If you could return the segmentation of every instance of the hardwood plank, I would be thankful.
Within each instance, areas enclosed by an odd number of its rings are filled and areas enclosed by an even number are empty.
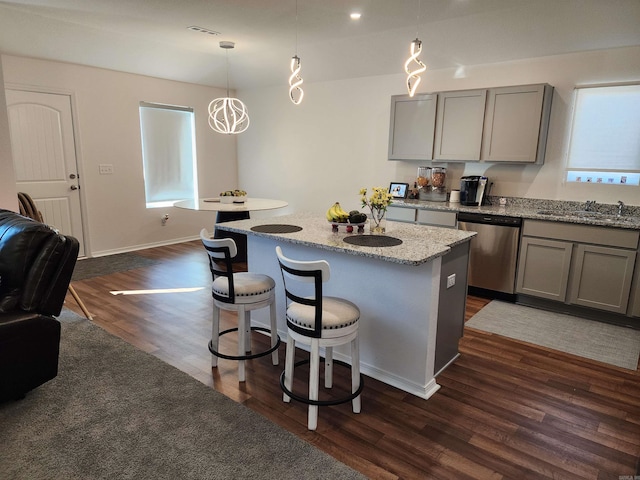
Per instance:
[[[352,414],[350,404],[320,408],[317,432],[307,431],[307,406],[294,402],[284,404],[278,382],[285,358],[284,344],[279,348],[280,366],[273,366],[268,356],[247,362],[247,381],[238,383],[236,362],[220,359],[217,368],[211,369],[208,347],[211,316],[210,276],[206,254],[198,240],[164,247],[141,250],[135,253],[158,261],[155,265],[74,282],[74,287],[101,327],[180,369],[237,402],[241,403],[371,478],[392,480],[421,478],[466,479],[617,479],[624,475],[640,474],[637,463],[640,452],[640,374],[469,328],[460,342],[461,357],[436,379],[442,388],[427,401],[367,377],[362,399],[362,414]],[[469,296],[466,303],[466,320],[489,303],[488,299]],[[335,369],[335,393],[350,388],[348,370]],[[236,326],[236,317],[225,311],[220,319],[224,329]],[[221,338],[221,348],[236,349],[233,334]],[[256,334],[251,348],[257,349],[267,345],[268,337]],[[113,295],[112,291],[150,290],[147,294]],[[305,370],[301,368],[295,383],[304,390]],[[82,314],[69,294],[65,306]],[[168,293],[164,289],[197,288],[192,292]],[[302,359],[306,353],[298,351],[296,357]]]

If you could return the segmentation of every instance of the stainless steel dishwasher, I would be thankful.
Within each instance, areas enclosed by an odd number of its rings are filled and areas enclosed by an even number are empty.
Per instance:
[[[479,289],[479,293],[486,293],[497,292],[509,295],[515,295],[516,270],[519,245],[520,230],[522,223],[522,219],[517,217],[460,212],[458,216],[458,229],[477,232],[477,236],[472,239],[470,248],[469,261],[468,286]]]

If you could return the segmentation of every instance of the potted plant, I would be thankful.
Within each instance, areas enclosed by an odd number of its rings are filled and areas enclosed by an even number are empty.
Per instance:
[[[359,193],[361,197],[362,207],[368,207],[371,213],[370,232],[376,234],[386,233],[386,220],[385,215],[388,207],[392,202],[393,196],[389,193],[387,188],[379,187],[373,187],[371,196],[367,197],[367,188],[362,188]]]

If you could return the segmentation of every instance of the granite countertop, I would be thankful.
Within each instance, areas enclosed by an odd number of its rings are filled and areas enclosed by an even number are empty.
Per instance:
[[[295,213],[288,215],[266,218],[217,223],[216,228],[221,230],[271,238],[276,238],[285,242],[310,246],[322,249],[341,252],[352,255],[373,258],[385,261],[407,265],[419,265],[446,254],[452,247],[470,240],[476,233],[447,228],[436,227],[388,221],[386,236],[402,239],[401,245],[385,247],[368,247],[349,244],[343,241],[344,237],[356,235],[369,235],[369,224],[365,225],[363,233],[357,233],[357,228],[351,233],[347,233],[345,227],[340,226],[337,232],[332,231],[332,226],[322,215],[309,213]],[[254,226],[271,224],[292,225],[302,227],[301,231],[290,233],[266,233],[251,231]]]
[[[394,200],[392,207],[458,212],[475,213],[518,217],[529,219],[600,226],[636,230],[640,230],[640,207],[625,206],[625,213],[621,216],[617,215],[617,205],[596,204],[591,211],[585,211],[585,203],[568,201],[561,201],[508,197],[506,206],[499,206],[499,197],[488,197],[493,205],[473,206],[464,206],[459,203],[439,202],[409,199],[405,200]]]

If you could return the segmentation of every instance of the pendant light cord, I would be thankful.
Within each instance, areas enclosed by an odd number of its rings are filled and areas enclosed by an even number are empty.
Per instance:
[[[295,19],[296,24],[295,37],[295,54],[297,57],[298,53],[298,1],[296,0],[295,5],[295,15],[296,21]]]
[[[230,97],[229,92],[229,72],[228,53],[228,49],[225,49],[226,65],[226,89],[227,97]]]

